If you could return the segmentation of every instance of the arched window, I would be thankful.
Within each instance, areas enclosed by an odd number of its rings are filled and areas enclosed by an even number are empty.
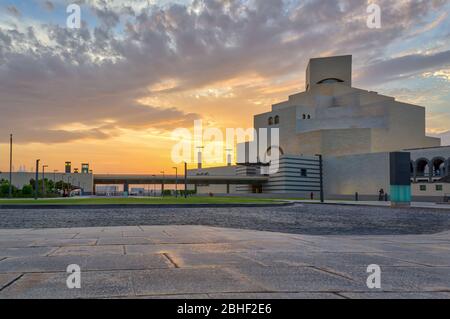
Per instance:
[[[306,114],[303,114],[302,117],[302,119],[306,119]]]
[[[269,117],[268,121],[268,125],[270,126],[273,125],[273,117]]]
[[[280,118],[277,114],[277,116],[275,116],[274,121],[275,126],[276,125],[280,123]]]
[[[311,119],[311,115],[309,115],[308,114],[307,119]]]
[[[429,177],[430,175],[430,163],[428,159],[423,158],[416,160],[416,176],[419,177]]]
[[[439,157],[432,159],[431,164],[432,162],[432,170],[433,176],[437,176],[437,177],[446,175],[445,168],[445,158]]]

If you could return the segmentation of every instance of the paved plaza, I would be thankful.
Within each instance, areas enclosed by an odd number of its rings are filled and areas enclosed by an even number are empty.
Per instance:
[[[446,298],[450,298],[450,231],[420,235],[384,235],[320,236],[292,234],[203,226],[126,226],[118,227],[31,229],[0,229],[0,298]],[[78,264],[81,269],[81,289],[68,289],[66,267],[71,264]],[[381,266],[381,289],[369,289],[366,284],[368,275],[367,268],[371,263]]]

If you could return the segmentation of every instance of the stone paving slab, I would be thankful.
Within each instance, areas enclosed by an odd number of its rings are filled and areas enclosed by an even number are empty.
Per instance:
[[[8,299],[12,298],[29,299],[57,299],[80,298],[91,298],[124,297],[134,295],[130,274],[126,272],[87,272],[83,274],[82,284],[84,289],[68,289],[66,285],[67,274],[63,273],[28,273],[24,275],[12,285],[7,288],[0,291],[0,298]]]
[[[53,247],[23,247],[21,248],[0,248],[0,256],[7,257],[18,257],[39,256],[44,256],[49,254],[55,250],[57,248]]]
[[[74,256],[81,256],[104,255],[120,255],[124,254],[124,249],[123,245],[109,245],[97,246],[91,245],[93,246],[65,246],[61,247],[52,253],[51,256],[65,256],[69,255]]]
[[[225,269],[221,268],[201,268],[197,269],[187,268],[182,269],[153,270],[142,272],[138,272],[133,275],[133,283],[136,295],[175,294],[204,293],[239,292],[251,292],[265,290],[259,283],[244,280],[235,274],[229,272]]]
[[[407,298],[411,299],[434,298],[450,299],[450,231],[427,235],[383,236],[314,236],[200,226],[128,226],[124,227],[108,227],[57,229],[36,229],[0,230],[0,298],[173,298],[177,299],[218,298],[268,299],[353,298]],[[67,289],[67,267],[70,263],[81,266],[82,289]],[[369,289],[366,284],[368,267],[371,263],[381,266],[381,289]]]
[[[20,275],[16,274],[7,274],[3,273],[1,274],[0,275],[0,290],[3,290],[5,287],[14,282]]]

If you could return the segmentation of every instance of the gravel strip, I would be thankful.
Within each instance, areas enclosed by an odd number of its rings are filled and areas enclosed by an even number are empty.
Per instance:
[[[0,228],[52,228],[121,226],[144,225],[202,225],[301,234],[320,235],[385,235],[408,234],[430,234],[450,230],[450,212],[434,209],[396,209],[380,207],[361,207],[330,205],[312,205],[300,204],[291,207],[237,208],[140,208],[129,209],[125,208],[95,209],[56,209],[48,210],[42,209],[0,210]]]

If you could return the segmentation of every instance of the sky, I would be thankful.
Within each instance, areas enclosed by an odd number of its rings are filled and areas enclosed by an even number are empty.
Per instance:
[[[155,173],[172,170],[171,150],[176,142],[171,136],[175,128],[192,128],[194,120],[202,120],[205,127],[230,128],[252,128],[253,115],[269,111],[272,104],[286,100],[288,96],[304,90],[305,70],[309,58],[348,54],[353,54],[354,86],[392,96],[401,101],[425,106],[427,115],[427,134],[442,137],[450,145],[450,0],[335,0],[160,0],[71,0],[0,0],[0,170],[8,171],[9,134],[14,133],[14,170],[24,167],[30,171],[36,159],[41,159],[52,170],[63,170],[65,161],[72,161],[74,168],[87,161],[96,173]],[[81,9],[81,29],[67,29],[67,5],[78,3]],[[381,7],[381,29],[367,28],[367,8],[373,2]]]

